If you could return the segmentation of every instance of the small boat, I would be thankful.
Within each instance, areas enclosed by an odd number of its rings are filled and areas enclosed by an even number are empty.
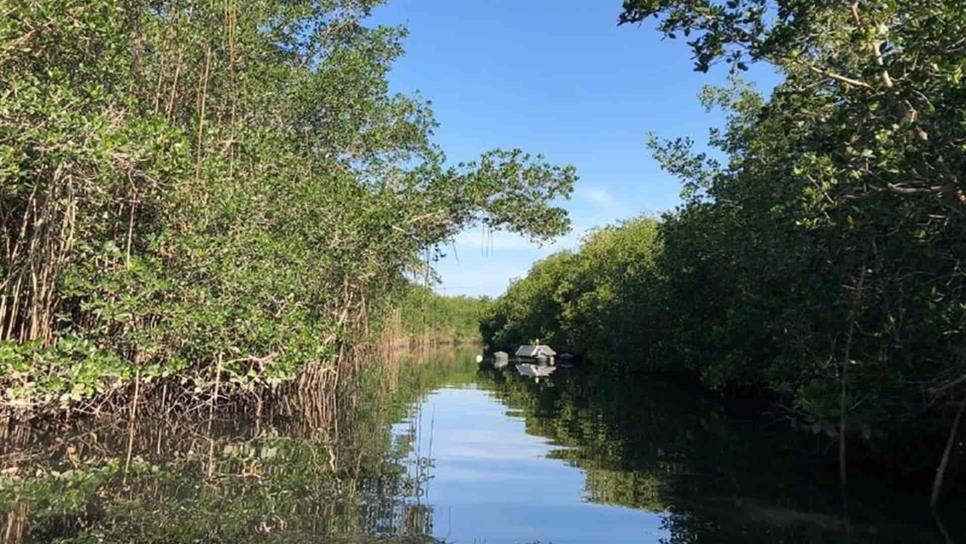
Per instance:
[[[541,364],[546,364],[553,365],[556,353],[553,349],[546,345],[539,344],[538,340],[537,343],[521,345],[516,352],[516,355],[519,359],[527,361],[536,361]]]
[[[548,376],[556,370],[556,367],[547,365],[541,365],[526,363],[516,364],[516,368],[519,374],[523,376],[534,377],[543,377]]]
[[[503,368],[507,366],[509,362],[509,355],[505,352],[499,351],[494,354],[494,360],[493,364],[495,368]]]

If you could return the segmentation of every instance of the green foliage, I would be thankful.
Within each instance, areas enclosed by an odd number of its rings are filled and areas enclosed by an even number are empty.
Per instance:
[[[76,337],[66,337],[47,350],[35,344],[17,344],[10,342],[0,343],[0,379],[5,383],[4,402],[15,407],[28,408],[35,404],[58,404],[64,406],[109,391],[120,382],[130,377],[131,366],[115,355],[100,350],[90,342]]]
[[[782,71],[786,79],[766,102],[739,83],[734,90],[710,90],[705,102],[733,112],[725,132],[714,133],[711,142],[730,156],[726,167],[689,154],[679,141],[655,145],[666,168],[702,186],[664,226],[665,262],[671,297],[682,302],[675,326],[682,363],[694,365],[713,383],[757,384],[794,398],[794,407],[821,426],[838,419],[845,409],[853,429],[893,434],[934,405],[962,395],[951,383],[966,372],[966,278],[962,266],[966,237],[963,135],[966,131],[961,75],[966,59],[959,49],[966,18],[957,2],[901,3],[852,3],[748,0],[724,3],[626,2],[624,21],[655,15],[664,33],[690,31],[698,68],[706,69],[713,60],[765,59]],[[696,176],[695,162],[706,163]]]
[[[378,1],[287,2],[275,0],[204,2],[126,0],[58,1],[8,1],[0,25],[0,271],[0,340],[49,349],[53,358],[62,338],[75,337],[130,365],[127,377],[153,366],[168,366],[193,384],[226,377],[245,386],[292,377],[305,362],[333,362],[342,345],[360,340],[407,288],[404,275],[425,266],[424,257],[466,227],[482,222],[543,240],[563,233],[569,225],[565,212],[549,202],[569,195],[575,178],[573,169],[554,166],[519,150],[485,152],[478,161],[451,166],[430,139],[435,123],[428,105],[417,97],[390,94],[386,75],[402,51],[403,29],[366,26],[365,19]],[[106,365],[105,380],[114,376],[113,366]]]
[[[559,346],[566,337],[566,332],[562,330],[560,321],[566,294],[571,265],[575,258],[570,252],[562,252],[535,263],[527,276],[512,283],[505,294],[494,301],[484,314],[480,326],[483,337],[495,347],[512,351],[516,345],[530,343],[537,340]]]
[[[538,335],[572,349],[592,352],[608,346],[607,335],[617,331],[618,342],[607,361],[629,352],[660,362],[652,365],[693,372],[714,387],[740,386],[778,396],[817,432],[836,428],[871,440],[870,447],[948,432],[948,407],[961,403],[966,389],[966,212],[966,94],[961,80],[966,61],[962,46],[966,16],[960,2],[899,2],[626,0],[621,20],[628,23],[656,17],[659,30],[669,37],[688,36],[697,70],[707,70],[718,61],[730,63],[734,74],[756,59],[766,61],[785,78],[767,99],[735,77],[730,88],[708,88],[701,97],[706,106],[728,111],[727,126],[712,132],[710,141],[724,161],[693,151],[689,140],[651,140],[651,147],[664,168],[684,179],[683,204],[662,220],[656,241],[640,248],[640,256],[610,260],[606,252],[595,258],[587,244],[576,256],[557,256],[535,266],[529,277],[512,286],[483,323],[484,332],[508,345]],[[626,284],[612,281],[616,271],[643,258],[648,265]]]
[[[490,301],[485,297],[453,296],[442,296],[423,286],[412,285],[402,293],[402,299],[395,304],[395,313],[391,321],[387,324],[390,337],[404,336],[408,342],[452,342],[457,343],[479,341],[479,322]]]
[[[505,294],[494,302],[480,323],[483,336],[498,346],[511,349],[517,345],[539,339],[564,350],[587,354],[601,360],[624,358],[630,351],[639,362],[642,353],[649,353],[653,342],[658,339],[657,321],[663,304],[660,278],[656,263],[661,244],[658,238],[659,223],[655,219],[641,218],[598,230],[589,235],[577,253],[564,252],[538,262],[525,277],[513,283]]]

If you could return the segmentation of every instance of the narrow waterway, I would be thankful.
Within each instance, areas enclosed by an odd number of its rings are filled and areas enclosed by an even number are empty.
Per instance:
[[[593,502],[593,491],[588,488],[587,473],[566,459],[566,449],[552,439],[527,432],[527,422],[522,412],[508,409],[493,392],[482,389],[478,383],[445,387],[432,392],[421,405],[417,416],[423,425],[422,432],[430,434],[418,442],[419,449],[433,461],[432,478],[425,485],[425,501],[433,507],[434,534],[445,541],[462,542],[600,542],[604,533],[608,542],[655,542],[670,535],[662,526],[661,512]]]
[[[924,498],[896,492],[873,474],[858,478],[849,490],[847,510],[833,474],[816,464],[818,440],[788,430],[776,418],[736,412],[704,393],[656,381],[632,384],[589,369],[563,369],[540,381],[518,375],[514,369],[479,368],[470,349],[406,357],[366,377],[362,386],[332,403],[309,402],[310,408],[267,413],[258,419],[237,415],[130,422],[83,421],[27,428],[7,426],[0,452],[0,542],[359,542],[380,541],[509,544],[548,543],[690,543],[959,542],[964,522],[954,509],[935,517],[924,505]]]

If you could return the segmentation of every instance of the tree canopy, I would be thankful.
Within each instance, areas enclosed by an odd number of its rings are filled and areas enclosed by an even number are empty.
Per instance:
[[[405,274],[431,265],[434,249],[464,228],[480,222],[542,240],[563,233],[569,224],[565,211],[550,202],[570,195],[576,173],[519,150],[493,150],[466,164],[450,165],[432,139],[435,122],[425,99],[390,93],[386,75],[402,52],[403,28],[366,25],[374,0],[278,1],[12,0],[4,4],[0,30],[0,254],[0,375],[11,403],[26,406],[68,402],[113,388],[114,378],[184,374],[206,382],[226,371],[233,383],[287,378],[304,362],[328,361],[378,323],[392,294],[406,288]]]
[[[633,329],[617,346],[654,366],[697,373],[705,383],[719,388],[740,387],[780,397],[795,419],[838,438],[844,462],[846,436],[858,436],[865,448],[893,457],[900,444],[931,435],[930,463],[953,450],[948,424],[963,410],[966,381],[966,179],[966,87],[962,84],[966,62],[966,12],[959,1],[897,2],[770,0],[626,0],[620,19],[625,25],[653,18],[665,37],[687,39],[697,71],[706,71],[721,63],[731,68],[731,86],[705,89],[701,97],[706,106],[727,111],[727,125],[710,133],[714,154],[696,152],[690,139],[651,139],[650,146],[665,169],[683,179],[683,204],[661,220],[656,241],[636,242],[643,256],[617,254],[618,267],[605,258],[590,258],[596,242],[589,240],[577,255],[594,263],[589,284],[568,298],[597,301],[579,313],[585,321],[604,320],[601,331]],[[551,266],[569,278],[582,268],[561,255],[539,264],[494,305],[497,313],[482,324],[485,332],[518,330],[513,340],[538,332],[559,341],[584,328],[570,307],[526,303],[559,293],[568,282],[542,281]],[[740,73],[757,60],[779,71],[784,80],[766,97],[740,79]],[[653,261],[653,270],[618,290],[604,289],[614,271]],[[588,337],[576,348],[592,351],[605,346]],[[637,323],[614,309],[633,307]],[[553,321],[548,329],[532,325],[540,319]],[[617,227],[629,239],[632,226]],[[647,349],[630,348],[643,338]],[[555,317],[529,315],[547,311]]]

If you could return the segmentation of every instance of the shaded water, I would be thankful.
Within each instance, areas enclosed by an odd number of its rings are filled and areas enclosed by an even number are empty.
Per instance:
[[[129,422],[88,421],[37,428],[6,427],[0,451],[0,542],[363,542],[386,537],[405,542],[439,540],[458,543],[729,542],[959,542],[965,526],[955,507],[936,519],[924,506],[926,497],[908,497],[891,491],[873,474],[851,484],[847,511],[835,479],[814,463],[821,453],[808,437],[786,431],[781,422],[732,413],[703,394],[656,381],[630,385],[591,370],[563,369],[538,382],[509,370],[478,369],[472,351],[454,351],[401,360],[367,376],[366,383],[332,402],[308,402],[308,407],[251,418],[227,413],[209,422],[207,418]]]

